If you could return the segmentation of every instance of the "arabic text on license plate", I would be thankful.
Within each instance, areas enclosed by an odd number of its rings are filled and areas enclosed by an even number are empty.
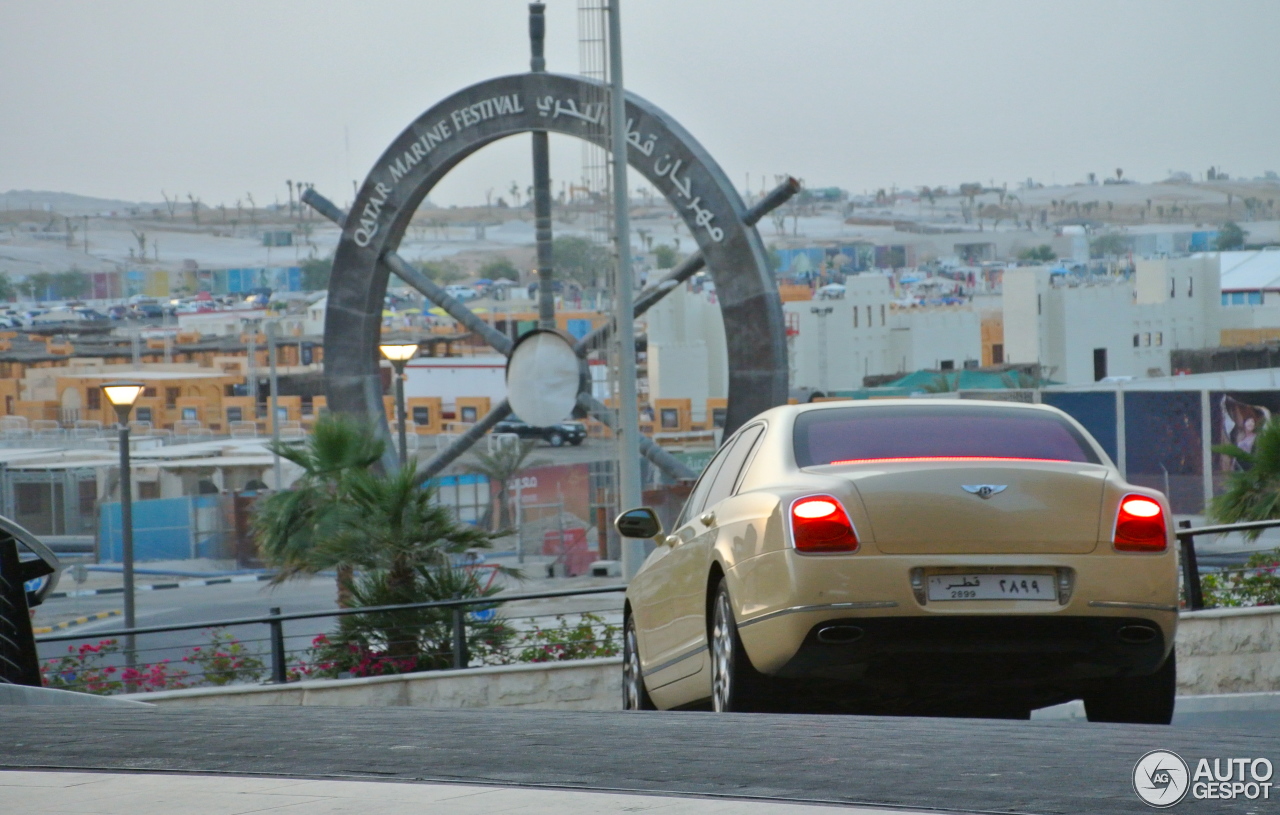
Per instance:
[[[945,574],[929,576],[928,596],[930,601],[1009,599],[1038,600],[1055,600],[1056,595],[1052,576],[1043,574]]]

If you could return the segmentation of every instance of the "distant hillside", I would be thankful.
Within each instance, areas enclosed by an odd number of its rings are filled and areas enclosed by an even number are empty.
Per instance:
[[[141,209],[145,212],[162,205],[99,198],[59,192],[24,190],[11,190],[0,194],[0,210],[47,210],[61,214],[93,214],[112,211],[123,212],[136,207]]]

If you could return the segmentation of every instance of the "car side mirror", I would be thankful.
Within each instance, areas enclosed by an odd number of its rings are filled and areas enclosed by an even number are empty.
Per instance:
[[[615,520],[615,527],[623,537],[641,539],[657,537],[662,534],[662,525],[654,510],[648,507],[643,507],[624,511]]]

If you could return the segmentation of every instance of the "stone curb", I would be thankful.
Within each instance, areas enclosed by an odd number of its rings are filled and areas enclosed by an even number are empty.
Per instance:
[[[364,687],[404,684],[423,680],[440,682],[452,679],[463,679],[514,674],[548,674],[600,667],[622,666],[621,656],[556,662],[492,666],[454,670],[429,671],[373,677],[309,680],[279,684],[246,685],[161,691],[150,693],[121,695],[115,698],[154,701],[188,699],[204,697],[234,697],[286,693],[296,694],[300,697],[308,692],[331,691]],[[228,698],[228,704],[235,704],[234,699]]]
[[[219,584],[261,582],[270,580],[272,575],[263,574],[201,579],[192,579],[163,583],[137,584],[134,591],[150,591],[212,585]],[[63,592],[55,592],[49,595],[50,598],[68,598],[123,593],[123,587],[101,589],[75,590]]]
[[[37,635],[43,634],[47,634],[90,622],[111,618],[122,614],[122,610],[114,610],[82,616],[68,621],[61,622],[48,626],[35,627],[32,632]]]
[[[1188,611],[1184,610],[1180,612],[1179,618],[1188,620],[1221,618],[1225,617],[1262,616],[1280,614],[1280,606],[1253,606],[1249,607],[1229,607],[1206,609],[1194,611]]]

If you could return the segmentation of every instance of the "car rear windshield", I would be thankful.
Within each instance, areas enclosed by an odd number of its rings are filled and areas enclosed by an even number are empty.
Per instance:
[[[1074,426],[1053,413],[1006,407],[959,405],[913,405],[822,409],[798,414],[794,427],[794,450],[798,467],[888,459],[960,458],[1032,459],[1100,463],[1092,447]]]

